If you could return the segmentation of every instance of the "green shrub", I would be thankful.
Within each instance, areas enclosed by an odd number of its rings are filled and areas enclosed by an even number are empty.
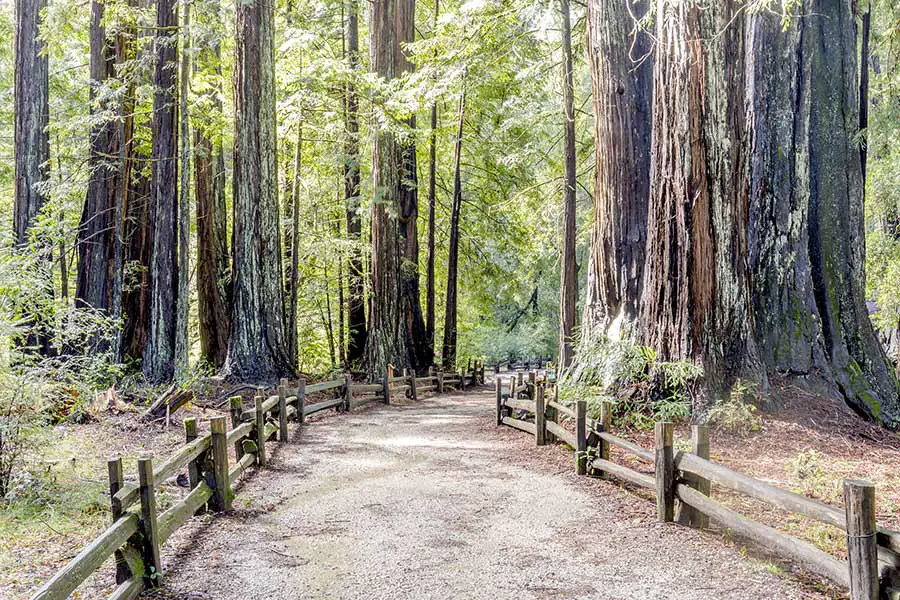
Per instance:
[[[708,423],[722,430],[745,437],[759,430],[761,426],[761,421],[758,411],[759,392],[756,386],[748,382],[739,379],[734,384],[727,398],[713,405],[707,413]]]

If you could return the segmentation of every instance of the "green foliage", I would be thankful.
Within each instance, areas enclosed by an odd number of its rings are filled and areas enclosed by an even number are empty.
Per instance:
[[[759,391],[756,385],[739,379],[734,384],[727,397],[713,405],[707,412],[708,423],[730,433],[746,436],[758,431],[761,426],[761,420],[758,414]]]

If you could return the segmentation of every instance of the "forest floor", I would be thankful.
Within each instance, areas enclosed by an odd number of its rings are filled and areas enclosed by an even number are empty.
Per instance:
[[[715,531],[700,532],[657,522],[649,495],[600,480],[575,476],[571,452],[561,446],[535,447],[532,436],[493,424],[493,390],[480,390],[402,406],[374,407],[348,415],[327,413],[303,429],[303,438],[276,449],[267,470],[244,479],[230,516],[202,516],[175,534],[163,552],[166,577],[162,597],[177,599],[368,597],[550,598],[559,597],[626,598],[842,598],[841,591]],[[49,433],[48,467],[68,504],[57,501],[40,509],[0,511],[0,598],[24,598],[106,525],[105,459],[117,452],[133,458],[142,451],[162,454],[182,441],[181,427],[147,427],[129,413],[85,425],[55,427]],[[769,482],[839,505],[842,477],[868,478],[878,484],[879,522],[896,528],[900,503],[900,440],[792,387],[777,389],[785,404],[776,415],[763,415],[760,431],[744,437],[712,432],[712,458]],[[715,498],[841,556],[842,536],[838,530],[777,513],[766,507],[715,491]],[[112,568],[109,564],[82,586],[79,598],[100,598],[111,590]],[[173,480],[160,500],[163,507],[185,492]],[[177,416],[211,416],[194,407]],[[646,433],[627,432],[647,446]]]

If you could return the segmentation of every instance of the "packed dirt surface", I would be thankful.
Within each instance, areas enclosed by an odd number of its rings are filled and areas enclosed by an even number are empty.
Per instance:
[[[506,427],[494,427],[494,391],[486,388],[459,394],[450,394],[402,406],[376,406],[350,414],[337,415],[303,426],[302,436],[276,448],[267,469],[250,476],[237,493],[234,513],[199,519],[178,531],[163,551],[164,585],[152,598],[225,600],[325,598],[406,599],[527,599],[536,598],[648,599],[811,598],[820,596],[793,578],[774,575],[764,562],[748,559],[716,535],[655,522],[652,504],[607,481],[575,476],[571,452],[561,446],[534,447],[534,438]]]

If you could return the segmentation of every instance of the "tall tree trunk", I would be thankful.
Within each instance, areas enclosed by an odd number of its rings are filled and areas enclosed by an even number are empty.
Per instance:
[[[577,294],[576,235],[576,164],[573,65],[569,0],[560,0],[560,7],[562,27],[562,67],[564,131],[563,229],[562,236],[563,240],[561,260],[559,350],[559,365],[564,368],[569,366],[572,360],[575,329]]]
[[[588,58],[593,92],[595,158],[594,211],[585,301],[581,329],[582,338],[589,341],[606,334],[615,339],[633,339],[641,294],[647,232],[647,203],[649,188],[653,64],[650,35],[636,26],[633,17],[642,18],[649,10],[649,1],[636,2],[629,7],[626,3],[590,0],[587,5]]]
[[[119,167],[113,157],[117,157],[119,142],[116,121],[110,117],[93,125],[90,136],[90,151],[88,164],[90,172],[77,238],[77,253],[76,304],[107,312],[112,308],[112,282],[114,275],[113,263],[115,248],[116,209],[119,184]],[[109,79],[115,76],[114,68],[116,51],[113,39],[107,36],[104,24],[105,2],[94,0],[91,4],[90,35],[90,86],[91,112],[94,117],[104,118],[114,107],[103,97]]]
[[[175,349],[177,324],[178,264],[177,259],[178,237],[178,207],[177,184],[178,178],[176,112],[177,39],[178,21],[177,3],[173,0],[156,0],[157,27],[154,42],[155,57],[153,118],[151,202],[151,263],[149,277],[149,333],[143,357],[143,374],[149,382],[157,383],[170,381],[174,374]]]
[[[713,393],[729,385],[738,377],[764,382],[765,376],[758,358],[753,332],[749,282],[746,269],[746,234],[749,191],[744,146],[744,80],[740,60],[743,55],[743,13],[734,0],[702,6],[693,2],[659,0],[656,18],[657,36],[653,107],[654,125],[646,268],[640,315],[644,343],[656,348],[661,360],[697,360],[703,363],[706,383]]]
[[[455,366],[458,334],[457,327],[458,267],[460,217],[462,200],[461,179],[461,162],[462,140],[466,94],[464,81],[459,101],[459,106],[456,137],[454,151],[454,179],[449,241],[447,279],[447,289],[445,303],[445,314],[444,333],[442,353],[442,368],[451,369]]]
[[[278,197],[275,96],[274,11],[272,0],[256,0],[252,2],[236,1],[235,6],[235,29],[236,33],[234,86],[235,94],[234,173],[233,294],[232,331],[224,373],[239,380],[271,381],[294,373],[296,357],[290,356],[286,331]]]
[[[13,209],[14,239],[16,246],[23,247],[28,245],[34,220],[45,203],[39,187],[47,178],[49,154],[49,136],[47,130],[49,115],[49,82],[48,61],[40,35],[41,12],[46,6],[46,0],[16,0],[15,7],[14,121],[14,155],[15,199]],[[23,341],[25,347],[38,350],[45,354],[50,353],[50,340],[41,316],[37,314],[24,315],[29,319],[30,332]],[[52,269],[52,248],[40,243],[43,255],[41,259],[51,261],[46,264],[48,274]]]
[[[231,291],[224,181],[224,160],[220,133],[211,131],[212,123],[201,115],[197,115],[201,122],[194,132],[194,159],[197,236],[197,268],[198,318],[201,360],[219,369],[225,364],[231,328],[231,316],[230,299]],[[220,45],[216,43],[212,48],[204,49],[198,54],[198,64],[221,75]],[[220,90],[213,88],[209,92],[214,110],[221,111]],[[212,11],[217,21],[221,15]],[[202,18],[203,13],[198,10],[198,17]]]
[[[47,179],[47,162],[49,158],[49,137],[46,130],[49,117],[49,81],[48,60],[40,34],[41,11],[46,7],[46,0],[16,0],[15,7],[14,127],[15,167],[15,198],[13,219],[15,243],[20,246],[27,244],[31,227],[45,200],[39,192],[40,184]]]
[[[756,327],[762,357],[771,373],[787,373],[834,385],[855,411],[888,424],[900,424],[897,381],[876,338],[866,310],[864,292],[864,242],[861,159],[853,140],[859,126],[856,29],[852,1],[804,0],[782,34],[780,20],[764,13],[751,16],[748,76],[752,78],[749,96],[754,100],[750,108],[752,206],[749,233],[750,263],[755,289]]]
[[[288,290],[289,311],[288,316],[288,330],[289,350],[291,357],[297,357],[299,353],[297,323],[299,292],[299,253],[300,225],[299,210],[302,156],[302,113],[301,122],[298,126],[295,151],[293,181],[291,201],[291,241],[290,272]]]
[[[413,146],[400,144],[393,133],[382,130],[375,133],[373,153],[373,179],[376,198],[372,208],[371,231],[372,300],[365,354],[365,370],[372,376],[380,376],[388,363],[420,369],[428,366],[424,342],[424,325],[418,293],[418,270],[416,224],[417,209],[414,182],[415,153]],[[402,51],[402,44],[412,40],[415,8],[415,0],[377,0],[371,4],[370,34],[371,68],[384,80],[389,81],[411,68]]]
[[[347,55],[352,79],[347,83],[346,94],[346,120],[347,138],[345,152],[344,176],[347,238],[351,243],[348,265],[348,299],[347,303],[348,323],[348,335],[347,360],[350,366],[358,365],[363,358],[367,335],[364,290],[364,273],[361,242],[360,193],[360,165],[358,101],[353,78],[359,69],[358,0],[348,0],[347,35]]]
[[[436,150],[438,119],[437,101],[431,104],[431,116],[429,142],[429,166],[428,199],[427,244],[426,289],[426,316],[425,323],[427,343],[434,349],[435,329],[435,222],[436,200]],[[439,0],[434,0],[434,27],[437,28],[439,12]]]
[[[178,278],[177,311],[175,351],[176,369],[180,376],[184,376],[188,371],[189,363],[188,333],[189,295],[190,208],[191,148],[190,120],[188,98],[191,73],[191,3],[185,3],[183,10],[183,44],[180,71],[179,114],[180,168],[178,236]]]

